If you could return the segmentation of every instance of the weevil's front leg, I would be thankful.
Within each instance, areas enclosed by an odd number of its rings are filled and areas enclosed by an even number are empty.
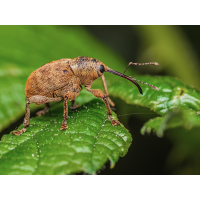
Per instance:
[[[14,135],[20,135],[24,132],[25,132],[27,127],[29,126],[30,114],[30,107],[29,106],[30,102],[28,101],[26,104],[26,112],[23,124],[24,128],[20,129],[22,130],[14,131],[11,133]]]
[[[110,105],[113,107],[115,106],[115,105],[111,99],[110,100],[109,96],[106,83],[105,78],[103,73],[102,78],[102,80],[104,88],[104,92]]]
[[[101,99],[105,101],[104,102],[106,106],[108,114],[108,118],[111,122],[113,126],[115,125],[119,125],[120,123],[120,122],[115,120],[111,117],[112,113],[108,102],[107,99],[106,95],[100,90],[98,89],[90,89],[91,86],[85,86],[86,90],[90,92],[96,97]]]
[[[45,103],[45,108],[44,109],[37,112],[36,114],[37,116],[41,116],[45,114],[45,113],[49,111],[50,106],[49,103]]]

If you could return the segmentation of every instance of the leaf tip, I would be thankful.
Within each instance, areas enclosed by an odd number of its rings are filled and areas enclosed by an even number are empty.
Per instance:
[[[111,163],[110,168],[111,169],[113,169],[115,167],[115,163]]]

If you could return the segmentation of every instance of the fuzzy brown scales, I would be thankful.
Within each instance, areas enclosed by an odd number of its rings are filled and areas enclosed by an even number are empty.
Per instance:
[[[53,98],[54,96],[53,95],[54,91],[60,90],[62,88],[66,86],[71,87],[72,85],[72,80],[74,75],[72,71],[69,66],[69,63],[70,59],[61,59],[63,60],[54,61],[46,64],[41,67],[33,72],[31,74],[28,78],[26,84],[25,89],[25,93],[27,98],[37,95],[39,95]],[[69,72],[67,73],[62,72],[64,71],[64,70]]]
[[[94,80],[100,77],[99,73],[98,75],[98,70],[96,70],[96,67],[100,65],[100,64],[104,65],[103,63],[95,59],[88,57],[79,57],[71,60],[70,65],[76,77],[77,75],[81,81],[82,85],[86,86],[87,85],[91,85]]]
[[[49,109],[49,102],[54,102],[61,101],[64,97],[64,113],[63,115],[64,119],[60,129],[63,130],[67,129],[68,109],[67,100],[72,101],[72,106],[74,109],[74,100],[79,94],[82,89],[81,85],[84,85],[87,91],[92,93],[94,96],[103,100],[107,109],[108,114],[108,118],[111,122],[113,126],[115,125],[119,125],[120,123],[111,117],[112,113],[109,104],[115,106],[108,96],[107,88],[104,75],[104,72],[109,72],[127,79],[134,83],[138,88],[142,95],[142,90],[135,80],[125,75],[115,71],[109,68],[103,63],[99,60],[88,57],[78,57],[73,59],[62,59],[50,62],[44,65],[31,73],[27,80],[25,88],[26,99],[28,100],[26,104],[26,111],[22,129],[12,133],[16,135],[20,135],[27,130],[26,129],[29,125],[30,115],[30,111],[29,104],[36,103],[36,105],[45,104],[45,109],[36,113],[39,115],[45,114]],[[105,93],[98,89],[91,89],[91,85],[95,79],[100,78],[98,77],[102,77],[103,84]]]

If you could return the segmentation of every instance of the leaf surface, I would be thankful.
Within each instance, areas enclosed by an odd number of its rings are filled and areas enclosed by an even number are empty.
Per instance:
[[[164,130],[180,126],[184,126],[186,129],[194,127],[199,126],[200,122],[200,115],[198,115],[200,110],[200,92],[196,89],[184,83],[178,79],[171,77],[158,77],[142,76],[133,77],[135,78],[158,87],[159,91],[154,90],[148,86],[140,84],[143,90],[143,95],[140,94],[137,88],[133,84],[123,80],[112,84],[109,88],[109,94],[120,98],[130,104],[138,105],[149,108],[161,116],[156,118],[152,119],[145,124],[141,130],[142,134],[146,132],[149,133],[152,131],[156,132],[157,136],[162,137]]]
[[[192,110],[185,110],[185,111],[177,109],[175,109],[173,110],[168,112],[165,116],[159,117],[153,118],[155,119],[150,119],[149,121],[145,123],[141,130],[141,134],[145,134],[145,132],[149,133],[152,131],[156,133],[158,137],[163,137],[165,129],[166,130],[172,128],[180,127],[184,127],[186,130],[190,130],[195,127],[200,127],[200,115],[197,115],[196,111]]]
[[[20,136],[8,135],[4,135],[0,143],[0,174],[69,174],[83,172],[90,174],[95,174],[105,163],[109,159],[112,168],[115,164],[120,156],[124,156],[127,152],[132,140],[130,133],[121,125],[113,127],[108,119],[107,111],[103,101],[96,99],[74,110],[69,110],[68,129],[64,131],[60,131],[60,128],[63,118],[61,114],[63,111],[63,103],[55,104],[45,116],[31,118],[30,125],[27,129],[27,131]]]
[[[142,106],[147,107],[151,109],[157,113],[161,115],[166,114],[168,111],[177,107],[184,110],[191,109],[196,111],[200,111],[200,92],[196,89],[191,86],[189,86],[178,79],[171,77],[164,76],[162,77],[140,76],[137,76],[133,78],[135,78],[142,81],[153,85],[158,87],[159,91],[153,89],[148,86],[141,84],[140,85],[143,91],[143,95],[140,94],[137,88],[134,84],[123,79],[117,82],[113,82],[108,88],[110,94],[116,97],[118,97],[124,100],[128,103]]]

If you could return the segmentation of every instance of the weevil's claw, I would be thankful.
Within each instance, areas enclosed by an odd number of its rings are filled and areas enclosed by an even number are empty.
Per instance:
[[[27,128],[22,128],[21,130],[17,131],[13,131],[12,134],[15,135],[20,135],[27,130],[25,129]]]
[[[66,125],[62,125],[60,129],[61,130],[65,130],[69,127]]]
[[[109,114],[108,118],[111,122],[111,123],[113,126],[118,125],[120,125],[120,122],[116,120],[114,120]]]
[[[65,124],[67,123],[63,121],[62,124],[61,128],[60,129],[60,130],[64,130],[68,128],[67,124]]]
[[[111,122],[113,126],[118,125],[120,125],[120,122],[113,119],[112,120]]]

